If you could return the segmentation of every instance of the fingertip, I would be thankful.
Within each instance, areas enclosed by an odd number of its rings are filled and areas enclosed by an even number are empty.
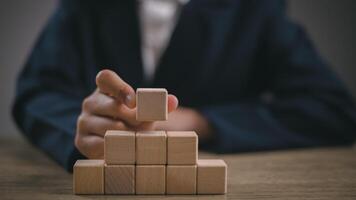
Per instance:
[[[136,106],[136,99],[135,92],[133,91],[131,91],[126,95],[125,100],[125,105],[132,109],[133,108],[137,107]]]
[[[113,72],[114,74],[114,72],[108,69],[104,69],[100,71],[99,71],[96,76],[96,85],[99,87],[101,84],[103,80],[107,79],[107,77],[112,75]]]
[[[99,71],[96,77],[96,84],[100,92],[111,96],[118,99],[130,108],[135,108],[136,104],[135,92],[132,87],[120,78],[114,71],[108,69],[104,69],[100,71]]]
[[[168,111],[169,113],[177,109],[179,102],[177,97],[173,95],[169,94],[171,95],[168,95]]]

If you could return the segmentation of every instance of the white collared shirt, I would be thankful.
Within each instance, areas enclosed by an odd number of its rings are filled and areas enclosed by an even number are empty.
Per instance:
[[[190,0],[139,0],[139,15],[141,35],[141,49],[143,61],[143,68],[144,76],[147,82],[149,82],[153,80],[157,66],[163,53],[168,45],[173,31],[175,27],[180,14],[181,8]]]

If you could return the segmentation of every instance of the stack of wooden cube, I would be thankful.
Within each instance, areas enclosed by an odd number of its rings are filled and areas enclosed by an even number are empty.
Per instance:
[[[184,194],[222,194],[226,193],[227,185],[226,181],[227,177],[227,166],[223,160],[198,160],[198,138],[196,133],[192,131],[143,131],[139,132],[112,130],[108,130],[105,135],[104,140],[104,160],[79,160],[75,163],[73,171],[74,194]],[[167,120],[167,91],[164,89],[137,89],[137,112],[136,117],[138,121],[158,121]]]

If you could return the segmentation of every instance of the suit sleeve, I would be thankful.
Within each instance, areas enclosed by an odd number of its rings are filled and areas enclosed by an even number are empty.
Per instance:
[[[62,166],[70,170],[75,160],[81,156],[74,146],[74,138],[76,126],[76,120],[81,110],[81,103],[83,98],[87,95],[84,88],[87,88],[85,80],[81,75],[85,73],[81,59],[83,52],[81,48],[81,39],[78,31],[81,25],[77,23],[76,16],[72,9],[66,8],[60,5],[41,34],[30,56],[18,78],[17,83],[15,102],[13,108],[13,116],[17,124],[26,137],[36,146],[44,151]]]
[[[232,152],[267,150],[289,148],[352,144],[356,136],[356,112],[352,97],[347,92],[344,86],[336,76],[319,57],[305,33],[299,26],[289,21],[284,12],[284,5],[280,2],[268,8],[273,8],[263,24],[260,41],[261,45],[259,49],[261,53],[259,64],[254,70],[251,80],[261,83],[261,94],[264,98],[257,97],[249,101],[239,102],[221,105],[207,106],[199,109],[210,122],[215,130],[215,138],[204,147],[221,153]]]

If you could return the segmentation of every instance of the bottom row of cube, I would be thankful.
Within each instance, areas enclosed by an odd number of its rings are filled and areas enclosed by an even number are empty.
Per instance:
[[[223,160],[198,160],[197,165],[106,165],[103,160],[78,160],[74,166],[74,173],[73,180],[75,194],[225,194],[227,189],[226,183],[227,175],[227,166]]]

